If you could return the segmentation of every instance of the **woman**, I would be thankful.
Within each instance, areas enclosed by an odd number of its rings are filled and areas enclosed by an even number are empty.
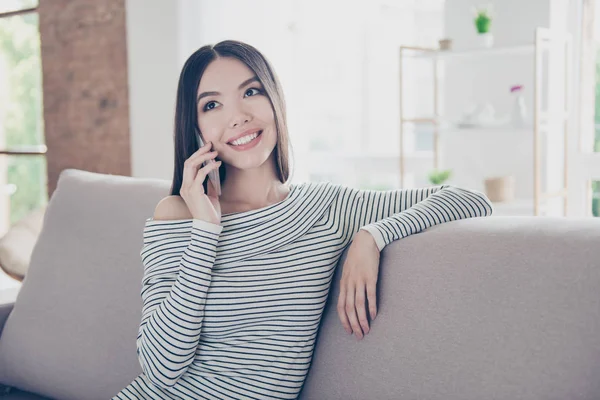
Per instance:
[[[186,399],[297,398],[309,369],[319,325],[337,262],[345,248],[351,243],[343,268],[337,308],[341,324],[347,332],[362,340],[376,316],[376,289],[380,251],[391,242],[444,222],[492,214],[492,206],[484,194],[449,185],[390,191],[365,191],[325,182],[289,184],[288,135],[283,94],[277,76],[264,56],[252,46],[234,40],[201,47],[185,62],[178,85],[175,124],[175,168],[171,194],[158,203],[154,216],[146,221],[141,255],[144,266],[142,288],[143,312],[137,342],[137,352],[143,373],[113,399]],[[209,171],[219,169],[221,196],[207,177]],[[206,145],[198,148],[195,135],[198,131]]]

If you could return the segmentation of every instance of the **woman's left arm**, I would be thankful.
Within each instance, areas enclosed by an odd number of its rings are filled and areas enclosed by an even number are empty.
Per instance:
[[[450,185],[441,185],[426,188],[385,191],[362,190],[344,187],[340,193],[340,218],[342,222],[345,237],[352,240],[343,268],[337,311],[342,324],[348,333],[355,333],[358,339],[362,339],[364,330],[367,334],[369,330],[367,318],[365,296],[368,301],[371,320],[375,318],[377,309],[375,291],[379,268],[379,252],[391,242],[422,231],[434,225],[461,219],[489,216],[493,211],[492,203],[483,193]]]

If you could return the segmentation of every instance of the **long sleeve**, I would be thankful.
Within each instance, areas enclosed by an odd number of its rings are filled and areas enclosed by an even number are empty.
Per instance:
[[[345,205],[340,218],[344,219],[345,234],[349,239],[359,230],[368,231],[373,236],[380,251],[391,242],[422,231],[427,228],[446,222],[467,218],[489,216],[493,211],[492,203],[483,193],[450,185],[441,185],[423,188],[382,191],[362,190],[350,188],[343,188],[341,195],[345,198],[340,203]]]
[[[212,268],[216,255],[216,248],[222,226],[195,219],[179,220],[156,220],[148,219],[145,226],[143,246],[140,254],[144,268],[141,292],[142,302],[142,318],[137,339],[137,354],[143,372],[154,385],[164,388],[172,387],[184,373],[194,359],[200,336],[207,292],[210,286]]]

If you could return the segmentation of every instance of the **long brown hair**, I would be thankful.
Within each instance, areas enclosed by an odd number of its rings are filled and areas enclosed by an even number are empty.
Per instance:
[[[279,180],[284,183],[288,180],[290,171],[288,150],[289,140],[284,95],[278,78],[274,70],[266,58],[255,48],[248,44],[233,40],[226,40],[213,45],[205,45],[193,53],[186,61],[181,72],[178,85],[174,127],[174,172],[171,190],[171,195],[180,195],[180,189],[182,184],[184,163],[198,148],[195,137],[195,132],[199,130],[198,123],[196,96],[201,77],[210,63],[220,57],[232,57],[244,63],[255,73],[263,87],[266,95],[269,99],[273,110],[277,136],[277,143],[274,150],[277,174]],[[219,169],[222,183],[225,179],[225,166],[223,163]],[[205,193],[208,193],[207,180],[203,184]],[[207,143],[201,131],[202,140]]]

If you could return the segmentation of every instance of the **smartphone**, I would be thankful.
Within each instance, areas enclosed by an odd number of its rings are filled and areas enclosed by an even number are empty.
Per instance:
[[[212,183],[217,192],[217,195],[220,196],[221,192],[219,168],[211,170],[208,174],[208,177]],[[198,148],[204,147],[204,143],[202,139],[198,130],[196,130],[196,137]],[[208,162],[213,163],[215,162],[214,159],[210,159],[207,161],[203,162],[202,167],[206,166]]]

